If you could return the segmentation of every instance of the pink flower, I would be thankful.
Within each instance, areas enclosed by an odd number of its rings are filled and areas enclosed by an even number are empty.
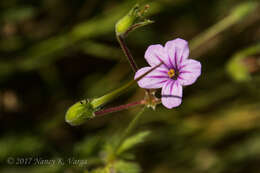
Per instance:
[[[167,42],[164,47],[159,44],[149,46],[145,53],[145,58],[150,66],[148,67],[144,67],[138,70],[135,75],[135,79],[143,74],[153,67],[161,63],[164,63],[159,67],[154,70],[138,81],[138,85],[142,88],[151,89],[155,89],[162,88],[161,93],[162,97],[161,101],[164,106],[169,109],[176,107],[180,105],[182,101],[183,90],[182,86],[185,86],[193,84],[201,74],[201,66],[200,62],[192,59],[188,59],[189,51],[188,42],[182,39],[178,38]]]

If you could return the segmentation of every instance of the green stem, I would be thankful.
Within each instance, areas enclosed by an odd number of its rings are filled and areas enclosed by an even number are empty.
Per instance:
[[[126,138],[132,131],[136,126],[138,122],[138,121],[145,110],[146,107],[143,107],[139,113],[135,116],[129,124],[125,131],[124,132],[115,150],[115,154],[119,153],[118,152],[118,150]]]
[[[135,80],[131,80],[131,81],[119,88],[101,97],[95,99],[91,101],[91,105],[95,108],[96,108],[104,104],[105,104],[115,98],[120,95],[133,84],[135,83]]]
[[[103,96],[92,100],[91,103],[91,104],[94,109],[114,99],[120,95],[133,84],[138,81],[151,72],[155,69],[162,65],[162,61],[161,63],[155,66],[145,73],[143,74],[139,77],[134,80],[132,80],[123,86]]]

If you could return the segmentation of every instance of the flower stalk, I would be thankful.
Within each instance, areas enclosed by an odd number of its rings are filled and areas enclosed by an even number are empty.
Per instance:
[[[146,108],[147,107],[143,107],[138,113],[131,121],[128,126],[123,133],[121,138],[118,144],[115,149],[115,154],[117,155],[119,151],[119,149],[122,144],[126,138],[132,131],[136,126],[141,116],[144,112]]]
[[[94,108],[98,108],[99,106],[103,105],[112,100],[116,98],[127,90],[130,86],[136,82],[137,82],[157,68],[163,64],[163,62],[160,63],[149,70],[145,73],[141,75],[134,80],[132,80],[123,86],[103,96],[92,100],[91,103],[91,104]]]
[[[74,126],[83,124],[85,122],[90,119],[94,118],[100,107],[101,106],[111,101],[116,98],[122,94],[131,86],[148,74],[157,68],[162,65],[162,62],[152,68],[148,71],[140,76],[134,80],[132,80],[126,84],[119,88],[101,97],[90,100],[82,100],[76,103],[70,107],[66,113],[65,118],[67,123]],[[103,112],[104,114],[109,112],[119,111],[127,108],[130,106],[131,108],[131,103],[130,105],[114,108],[110,108],[107,112]],[[98,114],[102,114],[101,109]],[[143,101],[142,104],[144,104]]]
[[[105,109],[101,110],[95,112],[95,116],[101,116],[111,113],[116,112],[127,109],[131,108],[136,106],[145,104],[146,102],[145,100],[141,100],[139,101],[138,101],[122,105],[118,106]]]
[[[136,72],[138,69],[138,67],[132,55],[125,42],[124,37],[123,35],[118,35],[116,36],[121,48],[122,49],[130,64],[133,71]]]
[[[142,19],[144,14],[147,10],[149,7],[149,5],[147,5],[143,8],[145,9],[140,9],[139,5],[137,3],[129,12],[129,13],[120,19],[116,24],[115,28],[116,36],[121,48],[122,49],[130,64],[133,71],[137,73],[138,67],[131,53],[126,44],[125,39],[128,34],[138,28],[149,24],[154,22],[150,21],[152,20],[144,19],[145,20]],[[141,22],[140,20],[141,18]]]
[[[133,81],[132,79],[131,81],[119,88],[101,97],[93,99],[91,102],[91,105],[95,108],[97,108],[111,101],[116,98],[127,90],[131,85],[135,83],[134,79]]]

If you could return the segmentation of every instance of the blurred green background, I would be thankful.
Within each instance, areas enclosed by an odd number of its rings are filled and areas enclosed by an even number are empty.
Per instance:
[[[107,143],[113,143],[114,136],[124,129],[140,107],[96,118],[79,127],[72,127],[65,123],[64,116],[69,106],[81,99],[99,97],[133,79],[133,73],[116,40],[114,30],[115,23],[130,10],[135,1],[103,0],[0,0],[0,134],[0,172],[7,173],[23,172],[30,173],[45,172],[49,173],[64,172],[68,173],[83,172],[82,168],[70,165],[61,165],[7,164],[7,158],[41,158],[45,159],[68,158],[84,159],[88,161],[85,170],[90,170],[102,165],[102,154]],[[141,28],[129,35],[127,43],[139,66],[146,66],[143,53],[150,44],[163,44],[167,41],[179,37],[190,41],[191,57],[202,62],[202,75],[194,85],[185,88],[182,106],[170,111],[159,105],[156,111],[148,110],[142,116],[136,131],[150,130],[151,134],[142,143],[130,151],[135,157],[136,168],[146,173],[199,173],[203,172],[218,173],[229,173],[260,172],[260,72],[260,5],[258,1],[224,0],[156,0],[146,2],[151,6],[147,14],[155,23]],[[136,101],[144,96],[144,91],[136,86],[106,107]],[[125,168],[121,173],[136,173],[134,169]]]

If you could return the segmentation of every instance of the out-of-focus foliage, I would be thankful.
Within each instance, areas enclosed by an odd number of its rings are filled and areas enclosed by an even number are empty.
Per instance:
[[[145,137],[149,135],[149,131],[145,131],[134,135],[134,136],[127,138],[122,144],[118,150],[118,154],[120,154],[125,151],[131,149],[129,148],[133,148],[135,145],[144,141]]]
[[[248,56],[252,56],[260,53],[260,43],[257,44],[252,46],[241,51],[240,51],[231,58],[230,61],[227,66],[228,73],[232,76],[235,80],[240,81],[250,80],[251,78],[250,72],[255,72],[253,71],[258,70],[259,63],[255,58],[251,58]]]
[[[129,34],[126,40],[139,67],[145,66],[144,53],[147,47],[152,44],[163,44],[167,41],[179,37],[190,41],[190,57],[202,62],[202,75],[194,85],[184,88],[183,104],[172,111],[160,106],[155,111],[149,110],[145,111],[134,133],[129,134],[118,150],[118,142],[128,123],[139,111],[140,107],[96,118],[79,127],[72,127],[65,122],[64,116],[68,107],[79,100],[99,97],[121,86],[132,79],[134,75],[115,38],[115,24],[136,3],[131,0],[80,0],[76,1],[62,0],[1,0],[0,5],[0,127],[1,131],[0,146],[0,172],[7,173],[19,172],[34,173],[46,172],[50,173],[63,172],[68,173],[87,172],[106,173],[110,172],[131,173],[145,172],[154,173],[199,173],[203,172],[218,173],[230,173],[259,172],[260,150],[260,72],[260,50],[259,46],[260,34],[260,5],[258,1],[248,0],[197,0],[156,0],[146,1],[151,6],[147,14],[155,23],[141,28]],[[28,158],[56,159],[61,158],[66,161],[66,165],[54,164],[9,164],[7,159]],[[145,92],[136,86],[104,108],[142,99]],[[69,158],[87,160],[87,164],[83,166],[67,163]],[[115,156],[115,150],[120,152]]]

